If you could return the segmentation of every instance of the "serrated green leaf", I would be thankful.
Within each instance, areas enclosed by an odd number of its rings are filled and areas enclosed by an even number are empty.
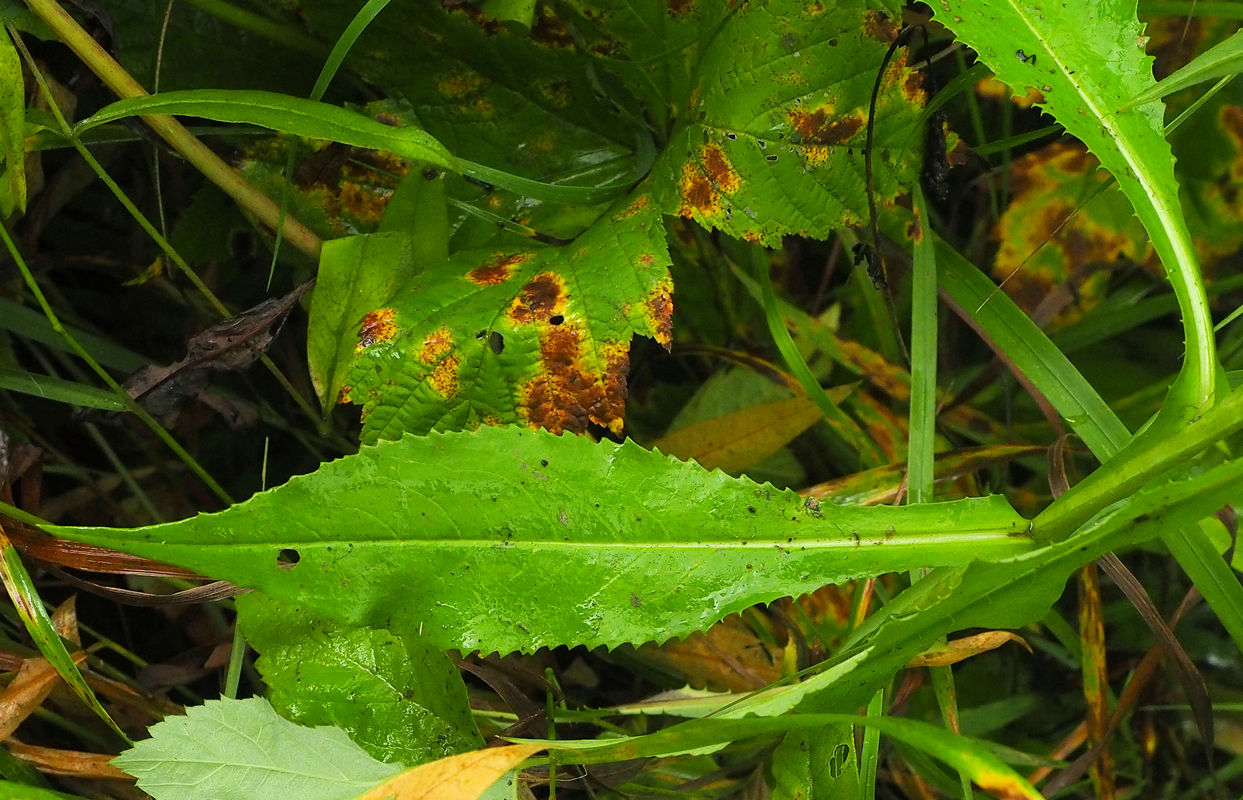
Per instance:
[[[139,787],[157,800],[289,800],[349,800],[401,770],[401,765],[379,763],[351,741],[342,729],[328,727],[306,728],[281,718],[262,697],[242,700],[208,700],[202,705],[188,708],[185,716],[170,716],[150,729],[151,736],[113,759],[112,764],[137,778]]]
[[[1141,92],[1126,103],[1123,108],[1144,104],[1205,81],[1229,75],[1236,75],[1243,70],[1243,30],[1211,48],[1146,90]]]
[[[256,665],[268,687],[268,700],[289,720],[305,726],[328,725],[344,729],[354,742],[380,761],[419,764],[484,746],[469,712],[467,694],[460,673],[443,651],[412,637],[401,638],[383,629],[341,627],[302,609],[273,601],[259,592],[237,598],[239,618],[248,643],[261,653]]]
[[[685,635],[757,603],[864,576],[1025,552],[1033,547],[1025,522],[999,496],[904,508],[820,506],[795,494],[684,463],[628,443],[620,445],[515,428],[486,427],[474,432],[412,437],[371,446],[224,512],[135,530],[49,526],[51,533],[186,566],[246,586],[340,622],[422,634],[444,649],[515,651],[555,645],[613,646]]]
[[[688,124],[676,132],[656,169],[666,210],[748,240],[778,247],[782,236],[796,234],[822,238],[835,228],[860,224],[868,215],[863,153],[872,87],[894,29],[884,16],[867,10],[864,2],[806,3],[799,0],[740,5],[710,42],[698,66],[698,81],[689,100]],[[919,77],[908,68],[900,52],[885,73],[877,106],[873,152],[878,202],[888,202],[915,173],[919,157],[909,151],[924,96]]]
[[[638,333],[669,346],[672,308],[669,262],[659,211],[645,193],[622,199],[570,245],[515,252],[465,252],[419,273],[386,307],[369,312],[358,332],[344,398],[364,406],[364,442],[439,429],[513,422],[581,433],[591,422],[621,431],[631,338]]]
[[[1136,0],[1095,0],[1089,3],[1033,5],[1022,0],[943,0],[935,12],[938,20],[973,48],[998,77],[1022,95],[1031,89],[1040,95],[1040,105],[1093,152],[1118,182],[1148,233],[1177,296],[1183,316],[1187,358],[1168,410],[1171,419],[1188,420],[1212,403],[1215,385],[1216,358],[1211,318],[1195,254],[1180,207],[1172,153],[1164,135],[1161,103],[1148,103],[1118,112],[1126,101],[1152,86],[1151,58],[1143,50],[1146,39],[1136,17]]]

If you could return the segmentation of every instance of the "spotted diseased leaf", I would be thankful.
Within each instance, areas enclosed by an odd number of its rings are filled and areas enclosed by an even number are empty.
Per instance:
[[[784,235],[799,234],[822,238],[835,228],[861,224],[867,213],[864,149],[871,91],[887,48],[897,32],[887,18],[856,3],[782,2],[744,4],[729,18],[707,48],[698,69],[699,80],[688,101],[687,123],[675,134],[656,170],[662,181],[665,210],[749,240],[776,247]],[[919,76],[907,66],[905,52],[899,50],[883,74],[877,106],[873,155],[878,202],[888,201],[913,179],[919,158],[911,149],[920,139],[914,135],[918,111],[926,97]]]
[[[1141,263],[1153,258],[1143,230],[1128,201],[1116,188],[1105,189],[1108,176],[1099,169],[1098,161],[1077,143],[1056,143],[1016,160],[1011,169],[1012,200],[993,232],[999,244],[993,273],[1005,290],[1027,312],[1034,313],[1053,290],[1069,281],[1075,290],[1066,296],[1074,304],[1058,316],[1059,323],[1067,323],[1097,305],[1110,279],[1110,268],[1119,258]]]
[[[652,337],[667,347],[671,339],[672,291],[660,212],[648,194],[638,193],[616,203],[577,239],[568,245],[524,250],[463,252],[422,273],[386,307],[372,311],[364,318],[343,394],[348,401],[364,405],[364,441],[396,437],[403,433],[518,422],[555,431],[583,432],[591,422],[620,432],[623,420],[630,341],[635,334]]]

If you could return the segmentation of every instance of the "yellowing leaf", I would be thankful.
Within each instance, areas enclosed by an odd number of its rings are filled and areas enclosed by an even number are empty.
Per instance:
[[[936,645],[908,662],[907,667],[942,666],[950,665],[987,651],[997,648],[1010,641],[1017,642],[1030,652],[1031,648],[1022,637],[1009,631],[998,630],[985,632]]]
[[[663,437],[653,444],[656,449],[686,460],[693,459],[707,469],[718,468],[726,472],[736,473],[771,456],[824,416],[815,403],[803,396],[753,406],[733,413],[693,423]]]
[[[543,749],[542,744],[520,744],[468,752],[435,761],[399,773],[355,800],[471,800],[478,797],[502,776],[531,755]]]

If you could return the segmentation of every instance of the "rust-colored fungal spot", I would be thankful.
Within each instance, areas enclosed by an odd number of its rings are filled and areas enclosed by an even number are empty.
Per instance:
[[[547,5],[540,5],[538,17],[530,32],[530,38],[538,44],[552,48],[568,48],[574,46],[574,38],[566,26]]]
[[[360,220],[369,221],[379,221],[387,205],[391,192],[387,191],[380,192],[353,182],[345,182],[342,186],[338,199],[341,209]]]
[[[653,337],[667,350],[671,348],[673,303],[672,298],[672,283],[667,277],[644,299],[644,308],[646,320],[653,333]]]
[[[885,14],[877,11],[870,11],[865,14],[863,22],[863,30],[866,35],[885,44],[891,44],[897,36],[899,29]]]
[[[471,102],[463,107],[473,113],[477,117],[483,119],[489,119],[495,115],[495,108],[491,102],[484,98],[480,97],[475,99]]]
[[[507,312],[510,320],[516,324],[530,324],[534,322],[547,322],[551,317],[563,314],[566,299],[563,279],[554,273],[545,272],[535,276],[523,286]]]
[[[824,12],[824,7],[822,3],[818,2],[814,2],[804,6],[803,9],[804,13],[810,16],[818,16]]]
[[[739,176],[721,148],[713,144],[709,144],[704,147],[701,153],[704,167],[709,177],[720,190],[728,194],[736,191],[741,183]]]
[[[670,15],[676,17],[684,16],[692,11],[695,6],[695,0],[667,0],[667,8]]]
[[[923,227],[918,218],[906,222],[905,231],[907,238],[916,243],[923,241]]]
[[[468,272],[466,278],[476,284],[482,286],[491,286],[505,282],[511,277],[517,266],[530,259],[534,254],[527,252],[510,254],[497,254],[494,259]]]
[[[488,36],[493,37],[506,33],[506,26],[497,19],[490,17],[478,9],[476,5],[469,3],[457,2],[457,0],[442,0],[441,4],[445,11],[462,13]],[[432,43],[438,43],[444,39],[440,36],[432,34],[428,37]]]
[[[565,108],[570,104],[571,96],[571,84],[567,81],[559,79],[536,84],[535,88],[541,98],[547,103],[555,108]]]
[[[807,164],[811,166],[818,166],[823,163],[828,159],[830,152],[829,147],[824,145],[813,145],[802,148],[802,153]]]
[[[360,352],[373,345],[391,340],[397,332],[397,327],[394,321],[396,311],[392,308],[381,308],[366,314],[358,331],[358,342],[356,346],[356,352]]]
[[[718,193],[709,180],[693,163],[683,163],[679,184],[681,195],[683,202],[678,212],[680,216],[691,217],[695,211],[708,216],[716,214],[720,209],[718,199]]]
[[[425,364],[435,364],[443,360],[454,348],[454,343],[451,331],[446,327],[442,326],[425,337],[423,344],[418,353],[419,360]]]
[[[619,222],[632,217],[639,213],[643,209],[649,205],[650,201],[650,196],[645,194],[636,198],[632,203],[612,217],[612,221]]]
[[[804,145],[838,145],[854,137],[865,124],[864,114],[856,110],[840,117],[829,119],[834,110],[828,105],[809,111],[804,111],[796,108],[787,110],[788,119]]]
[[[900,68],[903,79],[902,89],[904,97],[913,104],[921,107],[927,102],[927,93],[924,86],[924,81],[922,72],[906,69],[906,53],[903,53]]]
[[[337,404],[343,404],[351,402],[349,395],[353,387],[348,384],[343,384],[339,390],[337,398]]]
[[[540,336],[540,372],[520,389],[520,403],[529,425],[559,433],[565,431],[581,433],[593,422],[620,434],[622,428],[628,368],[628,343],[610,343],[603,347],[604,364],[602,374],[595,374],[582,363],[581,332],[570,324],[549,328]]]
[[[489,85],[490,81],[486,76],[474,70],[466,69],[443,75],[437,82],[437,91],[446,98],[460,98],[477,92]]]
[[[458,385],[458,370],[461,360],[456,354],[452,332],[446,327],[441,327],[426,336],[417,356],[422,363],[433,366],[427,377],[428,384],[442,397],[450,397],[457,393]]]

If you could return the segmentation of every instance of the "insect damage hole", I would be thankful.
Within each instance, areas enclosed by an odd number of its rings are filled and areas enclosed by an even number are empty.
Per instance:
[[[299,563],[301,557],[299,552],[295,549],[286,548],[280,550],[277,555],[277,564],[279,568],[286,569],[291,569]]]
[[[549,324],[554,326],[558,326],[564,323],[564,316],[559,314],[553,316],[549,318]]]
[[[499,355],[503,352],[505,345],[504,338],[502,334],[496,331],[492,331],[489,336],[489,346],[492,352]]]

